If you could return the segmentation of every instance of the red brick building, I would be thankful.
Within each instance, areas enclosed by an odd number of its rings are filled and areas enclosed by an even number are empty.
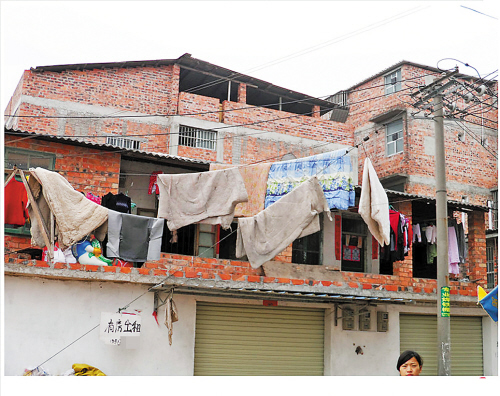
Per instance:
[[[146,193],[150,174],[155,171],[167,173],[203,172],[214,162],[238,165],[302,157],[343,148],[350,150],[358,166],[354,182],[362,181],[363,160],[368,155],[388,193],[392,207],[417,223],[435,220],[433,130],[432,122],[414,112],[407,97],[400,96],[407,88],[425,84],[425,75],[440,75],[437,69],[404,61],[326,100],[295,92],[185,55],[177,59],[113,63],[46,66],[26,70],[5,111],[5,168],[42,166],[60,173],[79,191],[100,195],[122,192],[130,196],[139,215],[155,216],[159,207],[155,196]],[[80,290],[87,281],[100,283],[105,289],[119,283],[133,288],[160,285],[148,294],[156,299],[173,288],[178,294],[184,316],[179,326],[198,339],[175,353],[187,354],[189,362],[178,371],[168,365],[160,375],[234,373],[226,368],[211,373],[203,363],[202,338],[191,326],[193,320],[204,322],[196,313],[206,310],[211,316],[218,305],[229,310],[232,303],[242,304],[241,311],[260,305],[310,312],[320,310],[321,356],[309,374],[352,375],[382,348],[396,359],[400,349],[408,347],[403,335],[414,319],[435,319],[436,281],[429,268],[416,261],[411,248],[405,259],[383,269],[378,247],[354,207],[347,211],[334,211],[334,222],[323,219],[322,231],[292,245],[265,266],[253,270],[248,262],[235,259],[232,238],[220,242],[212,257],[200,257],[206,236],[214,242],[224,239],[218,227],[190,226],[180,233],[178,245],[164,243],[161,260],[133,268],[56,263],[50,265],[38,259],[26,230],[5,228],[5,280],[13,280],[5,294],[24,287],[18,282],[36,283],[38,279],[67,280]],[[489,288],[498,281],[486,272],[488,201],[496,202],[497,162],[474,138],[480,126],[481,143],[496,152],[497,142],[495,84],[489,84],[483,107],[489,106],[478,127],[476,115],[460,122],[446,121],[446,141],[449,212],[467,225],[468,258],[459,275],[450,282],[456,329],[473,325],[473,333],[481,336],[477,371],[458,368],[469,355],[456,346],[456,374],[495,373],[498,369],[488,345],[494,345],[490,320],[477,306],[477,285]],[[336,254],[336,241],[355,235],[363,248],[363,257],[354,269]],[[353,359],[346,340],[352,336],[356,343],[370,343],[366,356]],[[372,374],[389,375],[392,363],[375,370]],[[464,125],[469,132],[463,142],[456,137]],[[461,79],[474,85],[478,80],[461,74]],[[297,373],[292,362],[282,373]],[[105,366],[112,362],[95,351]],[[344,313],[350,310],[356,315],[351,322]],[[319,260],[311,261],[312,253],[319,249]],[[6,337],[13,336],[15,327],[8,327]],[[117,293],[112,301],[117,302],[124,295]],[[218,367],[224,358],[209,363]],[[497,249],[493,248],[494,264]]]

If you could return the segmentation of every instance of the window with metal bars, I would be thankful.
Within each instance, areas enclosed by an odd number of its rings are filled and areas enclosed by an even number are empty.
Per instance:
[[[139,150],[140,148],[140,141],[134,139],[122,137],[108,136],[106,139],[106,144],[108,144],[119,147],[127,149],[135,149]]]
[[[487,276],[487,289],[491,289],[495,287],[495,266],[496,262],[495,257],[495,247],[494,245],[492,246],[487,246],[486,249],[486,254]]]
[[[217,133],[216,131],[200,129],[200,128],[186,126],[181,124],[179,127],[179,145],[184,146],[212,150],[216,150],[216,143]]]

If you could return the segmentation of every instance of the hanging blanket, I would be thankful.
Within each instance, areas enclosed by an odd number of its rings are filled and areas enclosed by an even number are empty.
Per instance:
[[[326,211],[331,221],[330,210],[322,189],[317,178],[313,176],[301,184],[290,193],[283,197],[277,204],[273,205],[252,217],[238,219],[238,223],[236,247],[236,257],[242,257],[246,254],[252,267],[257,268],[274,257],[281,252],[296,239],[320,231],[319,213]]]
[[[291,191],[298,185],[311,177],[316,175],[322,188],[330,209],[336,208],[344,211],[355,204],[355,195],[352,174],[352,168],[351,159],[344,149],[335,151],[298,159],[273,163],[269,172],[265,202],[265,209]]]
[[[109,209],[108,230],[108,241],[106,247],[106,253],[108,257],[118,257],[127,261],[138,262],[155,261],[160,259],[161,255],[161,246],[164,224],[164,219],[160,219],[117,212]]]
[[[79,241],[98,228],[101,227],[95,234],[97,239],[102,240],[106,232],[106,221],[108,217],[108,209],[97,204],[88,199],[81,193],[75,190],[67,180],[58,173],[38,167],[34,169],[30,168],[31,175],[29,183],[42,212],[42,217],[49,226],[49,208],[53,213],[57,227],[59,247],[63,250]],[[35,244],[41,247],[46,245],[41,235],[41,225],[36,221],[32,221],[31,227],[32,239]],[[30,219],[35,219],[32,209],[30,204]]]
[[[358,212],[364,220],[373,236],[379,243],[382,246],[390,244],[390,222],[388,197],[373,167],[369,158],[365,158],[362,187],[359,203],[359,208]]]
[[[171,232],[187,225],[199,222],[211,224],[220,224],[225,229],[229,228],[234,217],[234,211],[236,204],[247,201],[248,197],[243,179],[237,168],[229,168],[231,169],[196,173],[178,174],[158,174],[159,200],[158,217],[167,219],[167,226]]]
[[[234,215],[236,217],[248,217],[253,216],[264,210],[265,197],[266,195],[267,181],[271,163],[262,163],[260,164],[239,166],[237,167],[243,179],[248,196],[248,202],[243,202],[236,205]],[[218,170],[231,168],[236,166],[231,164],[210,164],[210,170]]]

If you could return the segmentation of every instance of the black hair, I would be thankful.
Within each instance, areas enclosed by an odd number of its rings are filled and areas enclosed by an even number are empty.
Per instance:
[[[423,360],[420,355],[416,352],[414,351],[408,350],[401,353],[401,354],[397,362],[397,370],[399,371],[401,365],[405,364],[407,361],[414,357],[415,357],[421,368],[423,365]]]

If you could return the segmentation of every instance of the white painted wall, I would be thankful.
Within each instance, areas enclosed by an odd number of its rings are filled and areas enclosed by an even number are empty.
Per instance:
[[[4,375],[22,375],[25,368],[37,366],[52,356],[100,323],[100,312],[115,312],[126,305],[147,290],[146,286],[100,282],[61,281],[31,278],[6,276],[4,297],[5,307],[4,360],[5,364]],[[179,321],[174,323],[173,344],[169,347],[167,328],[163,323],[165,316],[164,306],[159,309],[159,327],[152,315],[154,297],[153,293],[147,293],[131,305],[130,309],[142,310],[142,326],[138,348],[128,350],[124,344],[117,346],[105,345],[99,338],[99,328],[94,330],[50,360],[42,365],[52,375],[59,375],[70,369],[73,363],[83,363],[96,367],[111,376],[154,375],[164,375],[177,376],[193,374],[194,354],[195,302],[194,297],[179,295],[174,297],[179,313]]]
[[[179,314],[179,321],[174,323],[173,344],[169,347],[167,328],[163,323],[165,318],[164,306],[159,309],[159,327],[152,316],[154,299],[153,293],[147,292],[148,286],[126,283],[51,280],[31,277],[5,276],[4,311],[5,324],[4,329],[4,375],[9,376],[21,376],[25,368],[41,365],[53,375],[59,375],[70,369],[73,363],[83,363],[96,367],[111,376],[192,376],[194,369],[194,358],[196,299],[224,303],[261,304],[260,300],[240,300],[212,297],[200,297],[178,294],[173,295]],[[342,330],[342,320],[334,325],[333,304],[305,304],[280,302],[281,306],[325,307],[325,375],[346,376],[368,375],[398,376],[395,366],[399,353],[399,312],[420,314],[435,313],[435,308],[386,304],[371,308],[371,331],[358,331],[358,317],[353,331]],[[127,349],[125,343],[119,346],[105,345],[99,338],[99,327],[71,345],[76,340],[100,323],[100,312],[115,312],[143,294],[128,309],[142,310],[142,331],[136,349]],[[485,375],[498,375],[498,326],[485,316],[483,323]],[[389,312],[389,332],[376,332],[376,311]],[[452,308],[452,315],[482,315],[481,308]],[[363,349],[363,355],[355,352],[357,345]]]
[[[388,304],[370,308],[371,316],[371,331],[358,331],[358,316],[355,316],[355,330],[342,330],[342,320],[338,320],[335,327],[333,310],[327,311],[325,333],[328,338],[325,347],[325,355],[328,360],[325,364],[325,375],[348,376],[365,376],[369,375],[392,376],[397,376],[396,363],[399,356],[399,315],[396,307]],[[385,332],[377,332],[377,311],[389,312],[389,330]],[[363,354],[359,354],[355,352],[358,346],[362,348]],[[342,317],[342,311],[338,308],[338,316]]]

